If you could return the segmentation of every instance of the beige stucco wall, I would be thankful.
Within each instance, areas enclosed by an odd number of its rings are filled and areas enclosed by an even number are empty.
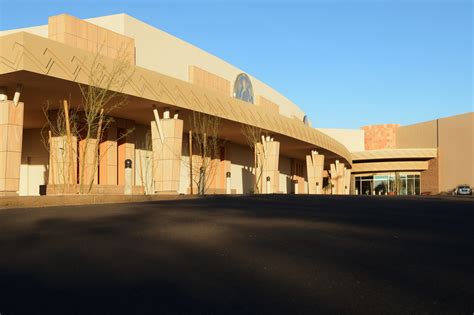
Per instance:
[[[351,152],[355,152],[364,151],[364,130],[352,129],[323,128],[315,128],[324,133],[338,141],[344,145]]]
[[[425,122],[405,126],[401,126],[397,129],[396,134],[396,148],[400,149],[409,148],[437,148],[437,120]]]
[[[232,163],[231,166],[231,186],[237,194],[248,193],[253,189],[254,185],[253,173],[254,157],[253,152],[247,147],[230,143],[229,145]]]
[[[292,192],[291,191],[291,159],[287,157],[280,156],[279,161],[279,193],[284,193],[284,194]]]
[[[439,136],[439,147],[438,151],[439,159],[439,185],[440,191],[444,191],[452,189],[457,185],[462,184],[468,184],[474,187],[474,113],[470,113],[444,118],[438,120]]]
[[[47,38],[48,38],[48,25],[42,25],[40,26],[28,27],[10,30],[8,30],[0,31],[0,36],[6,35],[18,32],[26,32],[40,36]]]
[[[23,132],[22,155],[20,173],[20,180],[19,195],[39,195],[39,186],[45,184],[47,179],[48,173],[49,155],[44,146],[41,135],[41,129],[25,129]]]
[[[471,112],[412,125],[399,127],[397,131],[397,148],[438,148],[439,189],[439,191],[447,191],[453,189],[456,185],[463,184],[468,184],[474,187],[474,147],[473,142],[474,126],[474,113]]]
[[[92,53],[99,53],[110,58],[123,58],[131,64],[135,64],[135,44],[133,39],[116,32],[111,31],[67,14],[62,14],[54,16],[50,16],[48,20],[48,38],[65,44],[74,47],[88,51]]]

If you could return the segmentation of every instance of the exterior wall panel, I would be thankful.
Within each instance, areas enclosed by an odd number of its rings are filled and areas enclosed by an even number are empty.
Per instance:
[[[280,158],[279,165],[279,172],[280,170],[279,179],[279,192],[282,193],[286,194],[287,193],[291,193],[292,189],[291,184],[292,186],[291,175],[291,159],[286,157],[281,156]]]
[[[346,146],[349,151],[354,152],[363,151],[365,148],[365,134],[364,130],[350,129],[325,128],[315,128],[318,130],[326,134],[335,139],[341,143]]]
[[[396,148],[400,149],[411,148],[437,148],[438,145],[437,140],[437,120],[430,121],[406,126],[401,126],[397,129],[396,134]]]
[[[279,106],[273,102],[262,96],[258,95],[256,99],[257,105],[262,107],[268,110],[273,111],[277,113],[279,113]]]
[[[221,77],[195,66],[189,66],[189,81],[194,84],[223,94],[227,96],[231,96],[231,87],[229,81]]]
[[[439,175],[440,191],[450,191],[460,184],[466,184],[474,186],[474,144],[474,113],[469,113],[440,119],[438,122],[439,126]]]
[[[20,182],[19,195],[39,195],[39,186],[47,184],[48,174],[49,154],[44,145],[41,139],[41,129],[23,129],[24,136],[22,146],[22,156],[21,163]]]
[[[231,176],[231,185],[233,190],[234,188],[237,194],[248,193],[254,190],[254,178],[253,171],[254,159],[254,155],[250,148],[244,146],[233,144],[229,144],[232,153]]]
[[[128,37],[123,35],[97,26],[85,21],[66,14],[49,17],[48,26],[48,38],[75,47],[95,53],[98,52],[102,55],[112,58],[124,58],[132,64],[135,64],[135,44],[133,38]]]

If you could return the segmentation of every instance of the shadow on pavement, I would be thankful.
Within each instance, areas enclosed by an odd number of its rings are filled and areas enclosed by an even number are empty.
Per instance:
[[[474,213],[472,200],[427,197],[411,198],[343,196],[275,196],[218,196],[195,199],[128,204],[5,210],[0,211],[0,309],[1,315],[18,314],[146,314],[189,313],[212,314],[239,313],[342,313],[375,314],[436,313],[472,313],[474,309],[474,274],[472,270],[474,259]]]

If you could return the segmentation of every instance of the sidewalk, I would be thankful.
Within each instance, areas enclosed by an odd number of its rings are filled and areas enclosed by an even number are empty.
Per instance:
[[[190,199],[198,197],[197,195],[186,195],[171,194],[167,195],[61,195],[39,196],[4,196],[0,197],[0,209],[25,208],[60,206],[86,205],[95,204],[122,203],[141,202],[150,201],[167,200]]]

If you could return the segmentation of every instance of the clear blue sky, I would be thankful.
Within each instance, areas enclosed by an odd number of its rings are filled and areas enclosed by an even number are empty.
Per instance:
[[[309,115],[315,127],[356,128],[366,124],[388,123],[408,124],[461,113],[473,110],[473,21],[473,6],[471,0],[412,0],[386,0],[264,1],[179,1],[140,1],[102,0],[62,1],[42,0],[38,1],[0,0],[0,30],[45,24],[49,15],[67,13],[83,18],[119,13],[126,13],[179,37],[237,66],[271,86],[296,103]]]

